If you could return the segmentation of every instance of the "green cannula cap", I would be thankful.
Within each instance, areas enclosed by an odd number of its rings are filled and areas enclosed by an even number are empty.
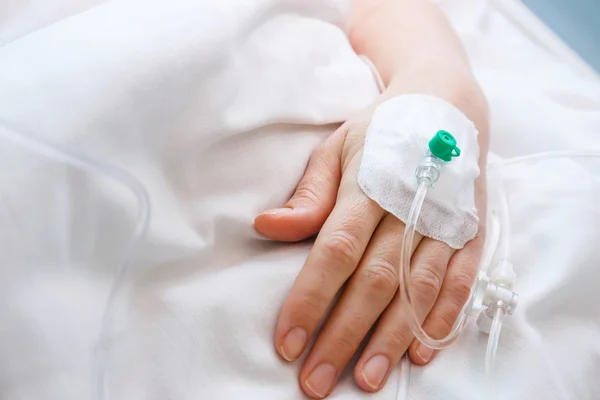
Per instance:
[[[429,149],[432,154],[445,162],[449,162],[454,157],[460,156],[461,152],[457,145],[456,139],[448,132],[444,130],[439,130],[432,138],[429,142]]]

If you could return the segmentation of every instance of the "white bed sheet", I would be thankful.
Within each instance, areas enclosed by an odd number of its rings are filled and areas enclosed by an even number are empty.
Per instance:
[[[281,0],[210,2],[88,2],[86,7],[64,0],[52,18],[37,14],[36,2],[12,3],[11,13],[2,15],[0,58],[0,119],[125,168],[144,182],[153,202],[153,218],[149,235],[133,278],[132,304],[121,302],[130,319],[119,325],[113,344],[122,364],[111,366],[110,399],[303,399],[296,382],[300,363],[282,363],[271,346],[277,311],[311,246],[266,243],[252,231],[252,220],[258,212],[284,203],[300,177],[313,148],[340,122],[375,98],[378,90],[370,71],[352,51],[342,31],[350,1],[287,1]],[[501,337],[499,353],[500,399],[592,399],[600,390],[596,378],[600,368],[600,315],[593,305],[600,282],[598,180],[578,164],[562,162],[505,171],[513,208],[514,254],[522,303]],[[466,0],[442,3],[463,39],[492,107],[492,151],[501,158],[557,149],[600,149],[600,86],[577,76],[568,66],[533,45],[482,1]],[[83,279],[73,279],[74,273],[55,271],[52,280],[31,279],[27,289],[6,291],[0,295],[0,399],[91,399],[91,349],[107,291],[114,276],[105,270],[90,269]],[[456,345],[442,353],[430,367],[411,369],[410,400],[484,399],[483,360],[485,342],[472,323]],[[351,373],[344,374],[331,399],[398,399],[398,369],[381,392],[367,396],[354,386]],[[84,222],[72,221],[70,235],[81,235],[88,228]],[[16,182],[14,191],[24,190],[37,182]],[[107,193],[105,201],[119,203]]]

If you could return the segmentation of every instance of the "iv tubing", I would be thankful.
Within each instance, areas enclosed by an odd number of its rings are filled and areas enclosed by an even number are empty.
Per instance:
[[[117,182],[131,191],[135,196],[138,208],[136,226],[122,258],[118,264],[116,278],[111,288],[104,311],[94,354],[94,395],[96,400],[104,400],[105,396],[106,350],[108,339],[112,326],[116,298],[125,281],[128,272],[133,262],[141,241],[145,236],[150,221],[150,200],[144,186],[136,178],[125,171],[110,165],[104,164],[85,156],[60,147],[41,138],[15,130],[7,123],[0,119],[0,138],[5,138],[34,152],[49,158],[110,179]]]
[[[569,158],[600,158],[600,151],[553,151],[537,153],[513,158],[506,160],[493,163],[489,166],[488,171],[494,171],[501,168],[527,162],[536,161],[540,161],[552,159]]]
[[[544,152],[522,156],[494,163],[488,167],[488,171],[496,171],[503,168],[523,163],[540,161],[565,158],[600,158],[600,151],[568,151],[556,151]],[[501,221],[503,229],[502,237],[503,255],[505,259],[510,259],[509,253],[510,245],[510,224],[508,198],[503,184],[500,184],[499,189],[501,198],[500,213]]]
[[[440,340],[431,338],[422,328],[421,324],[414,310],[413,302],[409,284],[410,280],[410,263],[411,255],[410,251],[413,247],[413,243],[417,221],[428,190],[431,186],[433,182],[428,178],[420,179],[415,197],[411,206],[408,219],[403,236],[399,277],[400,292],[409,315],[409,321],[410,327],[417,340],[421,343],[433,349],[442,349],[446,347],[456,340],[466,320],[466,314],[461,312],[459,318],[446,338]]]
[[[494,379],[493,372],[496,362],[496,357],[500,332],[502,327],[502,321],[505,315],[505,310],[502,304],[496,304],[493,309],[494,314],[487,345],[485,361],[485,371],[490,398],[494,399],[498,397]],[[547,160],[567,158],[585,159],[588,158],[600,158],[600,151],[555,151],[534,154],[511,159],[492,164],[488,170],[493,171],[522,163],[543,161]],[[502,226],[501,242],[501,247],[503,259],[510,262],[501,263],[504,267],[508,265],[512,271],[512,264],[510,260],[510,211],[508,201],[508,197],[504,185],[501,181],[499,186],[500,204],[500,218]]]
[[[402,241],[399,276],[400,292],[409,316],[409,322],[411,330],[419,342],[433,349],[443,349],[455,341],[466,322],[467,315],[463,310],[449,335],[442,339],[433,339],[423,330],[414,310],[409,286],[410,278],[410,265],[411,253],[405,249],[412,249],[416,225],[422,207],[428,190],[433,184],[432,179],[425,177],[419,180],[417,191],[410,209],[409,215]],[[493,319],[486,351],[485,370],[488,381],[491,398],[496,398],[495,383],[493,379],[493,369],[495,365],[499,338],[505,311],[500,303],[493,308]],[[600,158],[600,151],[552,151],[517,157],[488,165],[488,172],[523,163],[565,158]],[[503,253],[503,259],[510,261],[510,213],[507,194],[503,184],[499,188],[501,200],[499,217],[494,222],[501,222],[500,243],[493,243],[500,246]],[[407,388],[404,381],[409,373],[410,365],[404,365],[401,369],[401,392],[406,394]],[[512,270],[512,263],[508,262],[509,266]],[[465,307],[470,303],[470,299],[466,303]],[[472,289],[471,297],[475,294]]]
[[[491,398],[495,398],[496,396],[495,382],[493,379],[493,370],[495,366],[499,339],[502,326],[502,321],[505,314],[504,310],[501,305],[496,305],[493,310],[493,314],[494,314],[488,341],[485,359],[485,370]]]
[[[433,349],[439,350],[445,348],[456,340],[466,321],[466,315],[463,311],[449,334],[444,339],[435,339],[431,337],[423,330],[420,322],[416,315],[410,291],[410,265],[411,253],[406,249],[412,249],[417,221],[428,190],[434,183],[432,179],[425,177],[419,180],[417,191],[410,209],[408,220],[405,229],[402,242],[399,278],[399,289],[409,316],[409,322],[411,330],[419,342]],[[600,151],[557,151],[540,153],[515,158],[497,163],[491,164],[488,170],[492,171],[504,167],[527,162],[561,158],[600,158]],[[509,260],[510,244],[509,213],[507,197],[502,186],[502,198],[500,218],[502,226],[501,242],[504,258]]]
[[[510,254],[510,238],[511,234],[510,211],[507,192],[502,181],[498,186],[500,198],[500,219],[501,227],[500,231],[501,235],[501,242],[502,260],[506,262],[502,265],[508,265],[512,271],[513,269]]]

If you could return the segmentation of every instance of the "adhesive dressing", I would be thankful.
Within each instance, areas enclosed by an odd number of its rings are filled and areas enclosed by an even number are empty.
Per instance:
[[[417,190],[415,171],[429,153],[428,143],[433,135],[440,131],[450,132],[461,146],[456,148],[451,163],[443,163],[444,172],[436,183],[435,189],[425,200],[416,229],[422,235],[444,242],[453,248],[460,249],[477,234],[478,219],[474,196],[474,182],[479,174],[478,160],[479,152],[477,140],[478,132],[473,123],[458,109],[442,99],[425,95],[411,94],[396,97],[386,101],[377,108],[367,131],[363,156],[358,176],[358,182],[364,193],[387,211],[406,223],[412,202]]]

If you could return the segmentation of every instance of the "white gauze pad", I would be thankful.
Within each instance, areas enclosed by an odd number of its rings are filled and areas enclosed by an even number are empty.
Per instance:
[[[428,142],[440,130],[446,130],[456,138],[461,155],[444,164],[438,181],[428,192],[415,230],[423,235],[444,242],[453,248],[460,249],[477,234],[478,220],[474,197],[474,182],[479,174],[478,160],[479,150],[477,139],[478,132],[473,123],[454,106],[439,98],[416,94],[398,96],[386,101],[376,108],[367,132],[363,155],[358,177],[358,183],[365,194],[387,211],[406,223],[417,186],[415,171],[429,153]]]

